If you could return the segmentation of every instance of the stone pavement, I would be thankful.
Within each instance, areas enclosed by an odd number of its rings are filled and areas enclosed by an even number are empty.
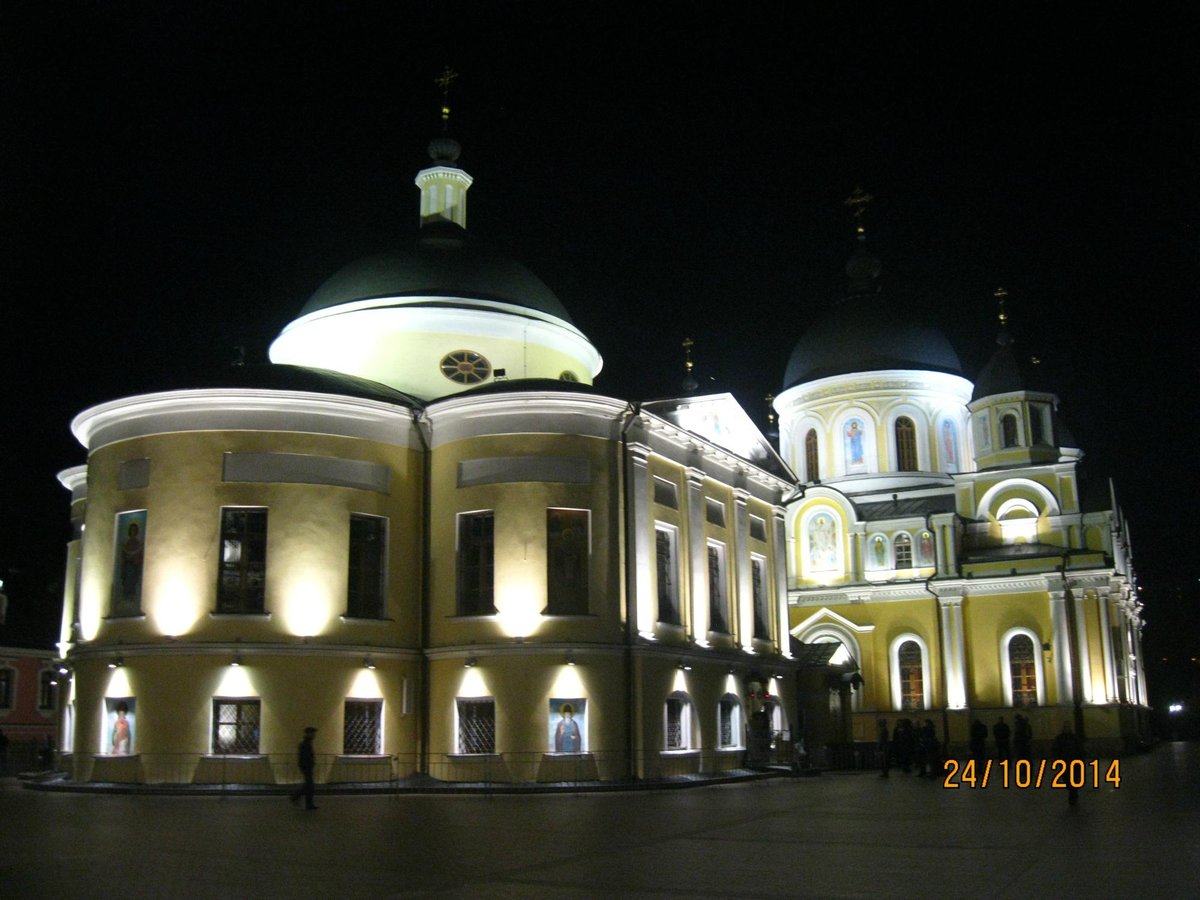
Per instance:
[[[1200,744],[1173,743],[1121,761],[1121,786],[1083,791],[1079,807],[1070,809],[1063,791],[990,787],[954,790],[895,771],[885,780],[872,773],[838,773],[666,791],[496,795],[318,795],[319,811],[306,813],[279,796],[177,796],[35,792],[7,779],[0,788],[0,895],[13,898],[450,897],[525,898],[600,897],[1013,897],[1195,897],[1200,878]]]

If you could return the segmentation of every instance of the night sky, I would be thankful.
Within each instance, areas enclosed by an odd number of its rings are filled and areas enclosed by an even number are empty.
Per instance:
[[[0,14],[4,415],[0,555],[11,610],[0,644],[54,641],[69,501],[54,474],[85,459],[67,426],[82,408],[132,393],[194,384],[244,351],[252,363],[325,278],[353,259],[387,248],[416,231],[418,194],[412,180],[440,126],[435,76],[447,63],[461,74],[451,94],[451,132],[464,146],[460,163],[472,176],[468,228],[529,266],[547,282],[606,359],[597,387],[632,400],[679,393],[683,338],[691,336],[703,391],[730,390],[764,426],[767,392],[778,391],[791,346],[843,293],[854,228],[843,200],[859,185],[875,197],[864,221],[891,299],[918,318],[940,322],[972,377],[991,352],[996,331],[993,289],[1004,285],[1018,351],[1040,357],[1095,484],[1111,475],[1129,520],[1154,655],[1197,654],[1197,536],[1187,527],[1200,503],[1192,461],[1200,436],[1195,408],[1197,279],[1200,275],[1198,19],[1192,4],[962,4],[748,3],[709,8],[693,3],[459,3],[322,4],[316,3],[5,3]]]

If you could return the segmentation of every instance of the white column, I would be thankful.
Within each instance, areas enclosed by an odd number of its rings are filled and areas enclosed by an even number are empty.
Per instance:
[[[852,526],[849,537],[851,555],[849,576],[853,582],[861,582],[865,580],[865,570],[863,552],[864,533],[861,526]]]
[[[749,537],[749,518],[748,507],[749,493],[743,489],[734,488],[735,511],[734,546],[731,556],[735,561],[736,583],[736,615],[738,623],[736,627],[740,645],[747,651],[753,650],[753,601],[748,541]]]
[[[1101,630],[1101,643],[1104,667],[1106,702],[1113,702],[1118,698],[1119,694],[1117,686],[1117,672],[1112,641],[1111,618],[1112,598],[1111,594],[1102,594],[1098,599],[1099,626]]]
[[[1075,629],[1079,659],[1080,685],[1082,700],[1086,703],[1094,702],[1087,631],[1086,620],[1087,592],[1081,596],[1077,595],[1074,603]]]
[[[790,624],[788,608],[787,575],[784,553],[786,534],[785,508],[781,507],[772,507],[772,555],[774,572],[775,592],[778,611],[778,623],[776,637],[778,650],[785,658],[791,658],[790,647]]]
[[[965,675],[965,644],[963,622],[962,597],[938,597],[942,628],[942,650],[947,692],[946,703],[949,709],[964,709],[967,705],[967,695]]]
[[[1057,690],[1056,701],[1058,705],[1071,705],[1073,701],[1071,653],[1068,621],[1064,591],[1049,591],[1050,608],[1053,631],[1053,645]]]
[[[627,485],[630,532],[627,538],[628,554],[626,565],[634,566],[633,588],[634,596],[629,598],[629,609],[634,629],[644,636],[653,637],[656,614],[654,609],[655,587],[654,532],[649,503],[650,493],[648,468],[649,446],[631,443],[628,448]]]
[[[709,612],[709,589],[707,548],[704,525],[706,512],[703,485],[706,476],[702,470],[689,467],[686,472],[688,505],[686,521],[688,525],[686,546],[690,578],[691,615],[686,623],[691,637],[700,644],[707,645],[707,634],[710,629]],[[680,601],[682,606],[684,599],[681,594]]]

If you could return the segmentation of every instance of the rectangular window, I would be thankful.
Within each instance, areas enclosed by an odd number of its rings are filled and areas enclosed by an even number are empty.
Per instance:
[[[255,754],[259,753],[260,719],[260,699],[213,699],[213,712],[212,753],[218,755]]]
[[[672,528],[660,526],[655,528],[658,613],[658,621],[675,625],[681,624],[677,584],[678,578],[676,546],[676,532]]]
[[[709,630],[713,632],[728,633],[728,610],[725,545],[715,542],[711,542],[707,545],[709,593]]]
[[[114,617],[141,615],[141,596],[147,513],[146,509],[117,514],[116,523],[112,591],[110,607],[110,615]]]
[[[678,494],[676,485],[668,480],[655,476],[653,484],[654,488],[654,502],[674,509],[678,509]]]
[[[264,612],[267,523],[267,510],[260,508],[223,508],[222,512],[220,577],[218,585],[217,613],[255,614]]]
[[[895,568],[900,569],[907,569],[912,567],[913,559],[912,545],[911,541],[907,536],[901,535],[896,540],[894,546],[895,564]]]
[[[494,578],[494,513],[490,511],[460,514],[458,520],[457,591],[457,614],[463,616],[492,614],[496,612],[493,600]]]
[[[545,612],[554,615],[586,615],[589,611],[589,512],[585,510],[551,508],[547,510],[547,581],[548,603]]]
[[[718,527],[725,527],[726,520],[725,513],[726,512],[724,504],[719,501],[712,498],[706,498],[706,519],[708,523]]]
[[[344,710],[343,753],[347,755],[376,755],[382,753],[382,700],[346,700]]]
[[[12,708],[13,694],[15,679],[15,670],[6,666],[0,666],[0,709],[7,710]]]
[[[457,698],[458,728],[458,753],[463,754],[495,754],[495,705],[494,698]]]
[[[384,617],[384,603],[387,533],[387,519],[370,515],[352,514],[350,518],[347,607],[347,616],[351,618],[378,619]]]
[[[54,710],[57,705],[57,676],[55,672],[47,670],[40,673],[38,709],[43,711]]]
[[[751,573],[754,626],[754,638],[769,640],[771,635],[770,628],[769,598],[767,586],[766,569],[766,561],[763,557],[751,556]]]
[[[766,521],[759,516],[749,515],[750,533],[751,538],[756,540],[765,542],[767,538]]]

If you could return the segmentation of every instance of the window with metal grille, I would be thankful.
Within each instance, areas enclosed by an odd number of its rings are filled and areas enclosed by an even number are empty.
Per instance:
[[[730,748],[739,746],[740,726],[739,722],[740,714],[740,702],[732,695],[727,695],[719,701],[719,746],[723,748]]]
[[[1012,703],[1014,707],[1037,706],[1037,680],[1033,641],[1027,635],[1017,634],[1009,641],[1008,650],[1012,695]]]
[[[751,556],[751,579],[754,619],[754,637],[765,640],[770,639],[770,622],[769,605],[766,578],[766,563],[763,557]]]
[[[494,698],[459,698],[457,702],[458,722],[458,752],[462,754],[495,754],[495,705]]]
[[[381,726],[382,700],[346,700],[344,710],[343,753],[347,755],[373,755],[381,753]]]
[[[222,512],[221,533],[221,559],[217,598],[217,613],[262,613],[264,609],[267,519],[267,510],[259,508],[223,508]]]
[[[589,514],[587,510],[551,508],[547,510],[547,579],[548,601],[546,613],[558,615],[586,615],[589,610],[588,573],[589,549]]]
[[[496,613],[493,599],[494,583],[494,513],[490,511],[459,514],[458,519],[457,593],[457,615],[487,615]]]
[[[684,750],[690,747],[690,704],[687,698],[676,696],[667,698],[665,705],[665,750]]]
[[[708,544],[707,550],[708,560],[709,602],[709,631],[728,634],[725,545],[714,542]]]
[[[918,466],[917,460],[916,431],[913,421],[907,417],[899,417],[895,423],[895,433],[898,471],[916,471]]]
[[[818,437],[815,429],[810,429],[807,433],[805,439],[805,453],[807,481],[815,481],[819,480],[819,462]]]
[[[376,619],[384,616],[384,585],[387,531],[387,519],[371,515],[352,514],[350,518],[348,573],[347,617]]]
[[[896,537],[894,543],[894,564],[896,569],[904,569],[911,568],[913,564],[913,550],[911,538],[906,534],[901,534]]]
[[[919,710],[924,708],[923,673],[923,664],[921,647],[914,641],[904,641],[898,649],[898,661],[901,695],[901,709],[906,710]]]
[[[681,623],[677,590],[676,534],[674,530],[662,527],[656,527],[656,563],[658,606],[658,620],[664,623],[677,625]]]
[[[213,719],[212,752],[217,755],[246,754],[257,754],[259,750],[260,718],[260,699],[213,699]]]

